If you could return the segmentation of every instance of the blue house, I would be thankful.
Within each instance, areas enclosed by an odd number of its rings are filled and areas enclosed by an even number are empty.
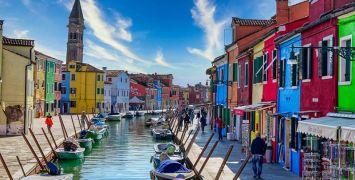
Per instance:
[[[130,79],[126,71],[118,70],[107,70],[106,79],[107,81],[112,83],[111,88],[111,111],[112,113],[116,113],[127,112],[129,109],[129,103],[130,83]]]
[[[70,72],[68,71],[62,71],[62,78],[61,93],[60,110],[61,113],[64,114],[70,113],[70,98],[69,100],[70,94]]]
[[[294,174],[300,175],[300,153],[301,139],[297,131],[298,116],[294,116],[300,111],[300,90],[301,82],[299,77],[300,49],[296,48],[292,48],[292,46],[301,47],[301,36],[299,35],[289,35],[282,38],[277,41],[279,45],[278,52],[279,75],[278,102],[277,107],[278,115],[276,129],[277,156],[276,157],[279,164],[284,167],[291,170]]]
[[[159,80],[155,80],[153,84],[155,86],[153,87],[157,89],[156,103],[157,101],[157,109],[161,109],[162,98],[161,93],[162,95],[162,88],[160,84],[160,81]]]
[[[227,108],[227,104],[228,76],[228,62],[227,55],[225,54],[215,58],[215,59],[212,63],[212,65],[216,67],[216,79],[215,86],[216,90],[215,97],[216,95],[215,107],[214,111],[216,115],[216,117],[224,116],[223,114]],[[225,135],[226,134],[226,130],[224,128],[221,134]]]

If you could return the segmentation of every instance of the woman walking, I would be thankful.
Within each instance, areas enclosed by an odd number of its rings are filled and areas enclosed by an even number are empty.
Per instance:
[[[222,133],[223,123],[221,115],[217,120],[217,125],[219,137],[219,140],[223,140]]]

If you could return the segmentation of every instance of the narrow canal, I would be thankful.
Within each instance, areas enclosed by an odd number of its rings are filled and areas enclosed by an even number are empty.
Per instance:
[[[101,142],[95,144],[91,151],[86,152],[85,158],[82,160],[68,161],[60,161],[59,164],[65,173],[74,173],[74,180],[83,179],[103,179],[107,180],[111,179],[130,180],[128,179],[143,180],[150,179],[149,171],[153,168],[149,160],[154,153],[153,146],[157,141],[152,138],[150,128],[144,126],[144,120],[151,117],[149,116],[130,119],[123,119],[117,122],[106,122],[110,127],[109,131],[110,133],[108,137],[102,139]]]

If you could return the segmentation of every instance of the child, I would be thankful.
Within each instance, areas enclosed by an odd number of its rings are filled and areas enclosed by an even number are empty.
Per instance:
[[[50,130],[53,125],[53,123],[52,116],[49,114],[51,113],[49,113],[46,118],[45,123],[46,124],[48,129]]]

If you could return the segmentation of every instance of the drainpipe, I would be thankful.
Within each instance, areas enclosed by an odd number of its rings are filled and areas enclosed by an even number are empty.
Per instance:
[[[24,111],[24,132],[26,135],[26,130],[28,129],[27,124],[27,73],[28,67],[29,67],[33,64],[32,59],[32,53],[33,47],[31,47],[30,50],[30,60],[29,65],[28,63],[25,67],[25,95],[24,99],[25,103],[24,101],[25,106]],[[31,128],[32,124],[32,122],[30,125]]]

